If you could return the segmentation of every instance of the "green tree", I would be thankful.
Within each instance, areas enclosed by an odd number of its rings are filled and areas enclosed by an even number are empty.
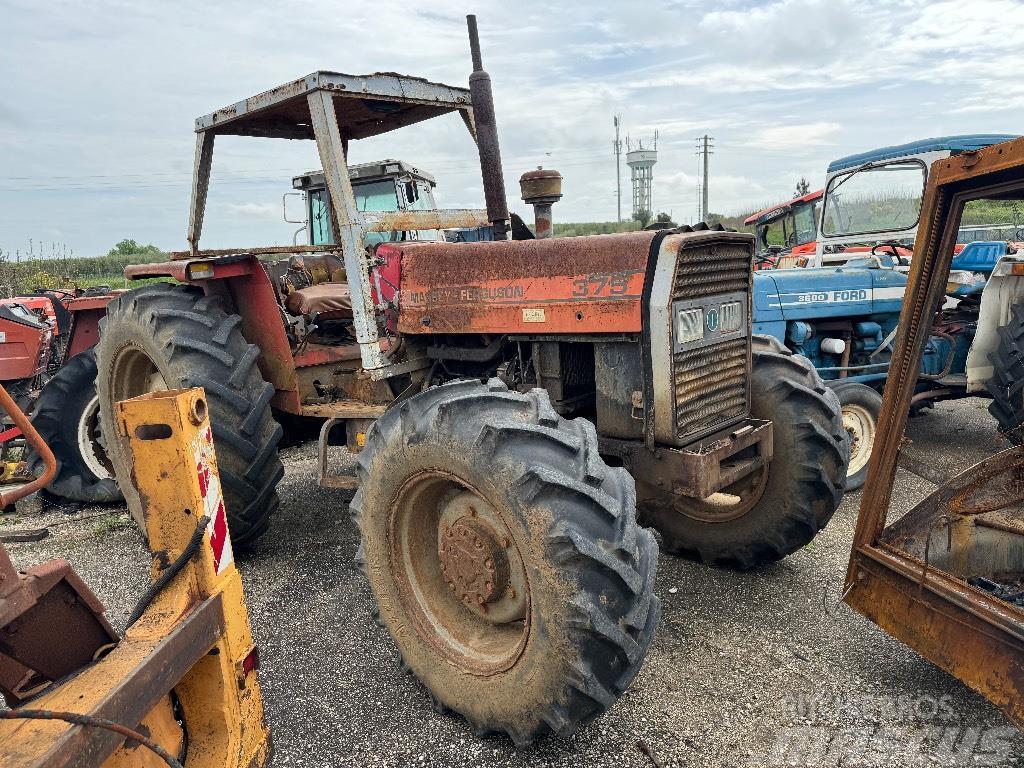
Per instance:
[[[141,256],[151,256],[161,253],[160,249],[152,244],[142,245],[131,239],[123,239],[116,244],[108,253],[108,257],[123,258],[127,258]]]
[[[802,176],[800,180],[796,186],[796,197],[800,197],[807,194],[810,190],[810,186],[808,181]]]
[[[676,224],[672,219],[671,215],[665,212],[659,212],[655,218],[655,222],[661,223],[668,224],[674,227]]]
[[[651,220],[651,211],[642,209],[635,212],[632,218],[640,224],[641,228],[645,227]]]

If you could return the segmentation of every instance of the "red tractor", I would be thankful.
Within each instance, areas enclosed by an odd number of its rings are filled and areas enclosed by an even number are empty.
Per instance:
[[[752,236],[703,227],[600,236],[511,242],[494,111],[471,16],[470,35],[474,66],[469,90],[391,73],[361,76],[319,71],[199,118],[187,250],[164,263],[129,266],[128,278],[171,278],[115,297],[102,324],[97,359],[102,434],[115,435],[114,403],[157,389],[205,387],[233,541],[249,547],[270,526],[284,469],[277,455],[282,413],[325,419],[320,439],[321,485],[357,490],[349,508],[361,531],[357,560],[367,574],[382,622],[395,638],[405,664],[424,682],[438,706],[457,710],[480,731],[504,731],[520,744],[550,730],[564,736],[611,705],[635,678],[658,623],[659,603],[653,592],[657,552],[654,536],[636,523],[636,504],[668,550],[713,563],[747,568],[778,559],[806,545],[828,521],[841,499],[849,451],[836,400],[807,361],[750,332]],[[331,205],[331,237],[322,245],[204,251],[199,246],[216,136],[227,135],[316,140]],[[372,212],[357,207],[347,164],[349,143],[444,115],[461,118],[477,145],[487,209]],[[396,242],[375,233],[472,228],[491,226],[494,242]],[[358,457],[354,473],[331,471],[328,445],[344,444]],[[108,440],[107,451],[119,479],[129,480],[127,446]],[[121,482],[136,517],[142,507],[129,482]]]
[[[73,501],[87,503],[120,501],[122,497],[104,450],[99,428],[98,398],[95,387],[96,368],[94,346],[98,338],[98,324],[113,294],[106,290],[91,289],[86,291],[41,291],[33,295],[0,301],[0,379],[24,411],[31,413],[33,423],[57,457],[57,473],[46,489],[52,494]],[[0,428],[0,452],[10,459],[14,447],[23,445],[20,430],[9,424]],[[28,462],[37,473],[42,469],[39,456],[31,455]]]

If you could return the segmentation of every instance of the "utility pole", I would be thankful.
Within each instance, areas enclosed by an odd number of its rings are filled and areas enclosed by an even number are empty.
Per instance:
[[[706,222],[709,214],[709,157],[713,152],[713,138],[707,134],[697,139],[698,145],[698,155],[702,155],[702,165],[701,204],[701,213],[700,220]]]
[[[615,139],[613,143],[613,148],[615,156],[616,172],[617,212],[617,221],[621,223],[622,219],[621,212],[621,165],[620,158],[622,146],[620,138],[620,118],[617,114],[613,119],[615,130]]]

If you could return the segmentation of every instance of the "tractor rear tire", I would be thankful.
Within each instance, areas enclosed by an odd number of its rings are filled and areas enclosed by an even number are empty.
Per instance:
[[[998,424],[999,432],[1015,445],[1024,444],[1024,304],[1018,304],[1012,307],[1008,323],[998,329],[999,340],[996,350],[989,355],[993,368],[993,375],[985,386],[993,400],[987,408]]]
[[[850,444],[850,459],[847,472],[846,487],[847,492],[861,489],[866,480],[871,452],[876,433],[878,417],[881,409],[882,399],[879,393],[871,387],[858,382],[840,382],[831,387],[833,392],[838,396],[842,409],[843,424],[849,436]]]
[[[777,561],[805,546],[826,526],[842,499],[850,448],[836,395],[824,385],[811,363],[768,336],[754,336],[752,345],[751,416],[773,421],[773,457],[770,464],[702,502],[669,494],[646,483],[639,486],[641,521],[658,529],[665,551],[709,564],[745,570]]]
[[[636,524],[634,481],[625,469],[608,467],[599,456],[595,427],[586,419],[565,420],[555,413],[544,390],[516,393],[496,378],[484,385],[477,381],[452,382],[423,392],[382,415],[370,429],[358,460],[359,489],[350,506],[363,540],[356,558],[368,578],[381,620],[396,642],[404,666],[424,682],[438,710],[455,710],[467,719],[479,735],[502,731],[521,746],[550,731],[565,737],[612,705],[636,677],[658,624],[661,604],[653,593],[657,551],[653,535]]]
[[[46,490],[53,495],[79,503],[116,503],[123,500],[100,438],[98,400],[95,383],[97,367],[94,349],[88,349],[71,358],[43,387],[32,413],[33,426],[52,450],[57,461],[57,474]],[[33,451],[30,460],[31,469],[38,477],[44,470],[41,457]]]
[[[133,516],[144,530],[140,500],[130,479],[127,442],[120,437],[114,425],[114,402],[153,391],[194,387],[205,388],[232,543],[244,550],[266,531],[273,513],[279,505],[276,487],[285,472],[276,450],[283,431],[272,417],[270,401],[275,389],[263,379],[256,364],[260,348],[247,342],[239,329],[240,316],[226,313],[217,297],[209,296],[190,286],[158,282],[113,298],[100,325],[100,339],[97,345],[97,389],[100,400],[101,428],[107,439],[108,454]]]

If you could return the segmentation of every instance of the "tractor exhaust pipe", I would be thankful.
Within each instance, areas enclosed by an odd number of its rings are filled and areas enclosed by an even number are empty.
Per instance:
[[[505,191],[490,78],[483,68],[476,19],[476,15],[467,15],[467,20],[473,70],[469,78],[469,86],[474,118],[488,220],[492,223],[495,240],[506,240],[509,227],[509,215]]]

